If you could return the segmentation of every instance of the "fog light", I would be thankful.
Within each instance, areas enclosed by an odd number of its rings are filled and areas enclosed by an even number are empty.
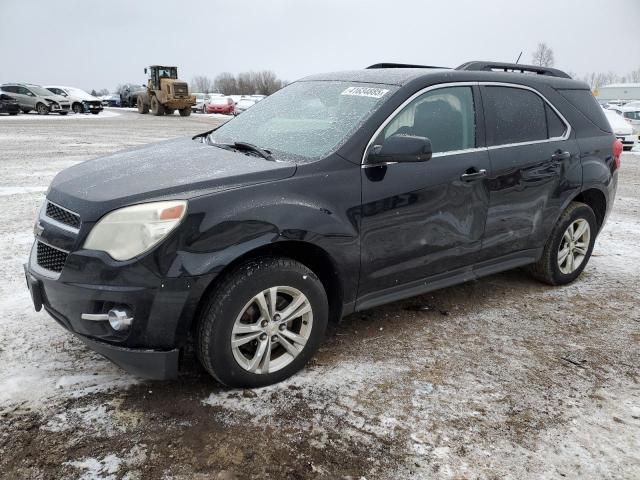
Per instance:
[[[129,328],[132,324],[133,318],[128,310],[115,308],[108,311],[108,320],[110,325],[114,330],[119,331],[125,330]]]

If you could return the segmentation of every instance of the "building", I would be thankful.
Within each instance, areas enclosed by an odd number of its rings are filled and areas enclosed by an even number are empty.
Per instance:
[[[594,92],[594,95],[599,103],[606,103],[610,101],[620,100],[625,101],[640,100],[640,83],[613,83],[615,84],[606,85],[601,87]]]

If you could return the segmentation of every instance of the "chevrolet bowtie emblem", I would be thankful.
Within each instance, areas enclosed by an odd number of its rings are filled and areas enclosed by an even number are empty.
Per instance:
[[[40,222],[36,222],[34,226],[34,234],[35,236],[39,236],[43,233],[44,229],[44,228]]]

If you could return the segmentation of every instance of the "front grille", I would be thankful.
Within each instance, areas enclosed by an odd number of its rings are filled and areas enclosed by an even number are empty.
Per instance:
[[[188,87],[186,83],[174,83],[174,94],[177,95],[184,96],[188,95]]]
[[[68,255],[66,252],[37,241],[37,264],[44,269],[59,273],[62,271]]]
[[[75,228],[79,228],[81,223],[80,217],[76,214],[57,205],[47,201],[46,212],[46,216],[47,216],[59,222],[70,226]]]
[[[62,106],[61,104],[61,108],[64,110],[67,110],[71,107],[67,104],[63,104]]]

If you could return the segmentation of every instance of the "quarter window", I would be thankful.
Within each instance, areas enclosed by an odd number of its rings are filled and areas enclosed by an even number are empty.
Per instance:
[[[476,134],[475,111],[472,91],[471,87],[463,87],[447,87],[426,92],[409,103],[383,130],[382,140],[394,135],[410,135],[426,137],[431,141],[434,153],[462,150],[476,147],[475,138]]]

